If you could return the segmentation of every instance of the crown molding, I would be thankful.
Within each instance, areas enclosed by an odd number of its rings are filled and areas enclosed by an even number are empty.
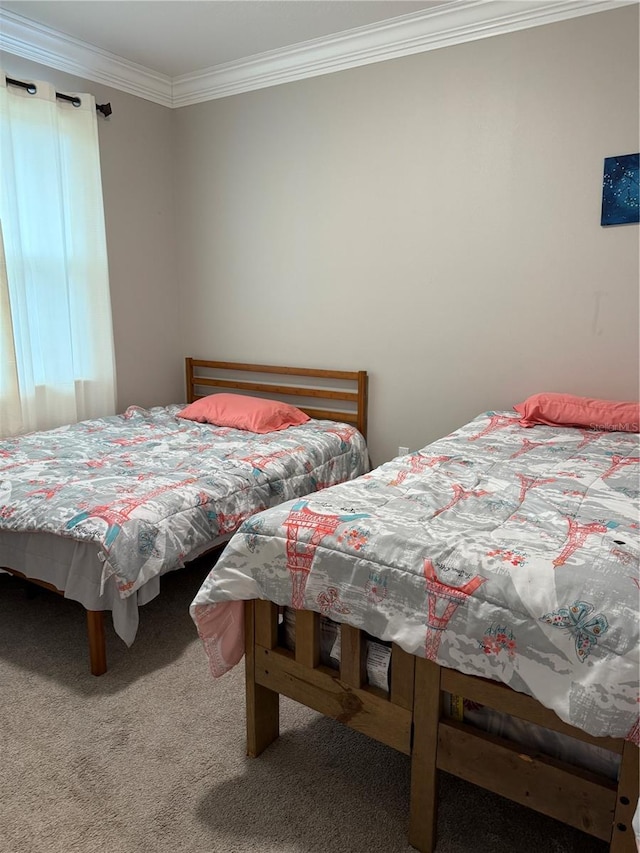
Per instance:
[[[516,0],[450,0],[437,7],[315,40],[177,77],[173,81],[173,106],[179,107],[388,60],[593,13],[632,4],[639,0]]]
[[[447,0],[438,6],[324,38],[313,40],[173,78],[169,77],[9,12],[0,8],[0,50],[88,79],[169,107],[180,107],[410,55],[634,4],[640,0],[489,0]]]
[[[173,106],[171,78],[94,46],[0,8],[0,50],[82,78],[105,84],[119,90],[169,107]]]

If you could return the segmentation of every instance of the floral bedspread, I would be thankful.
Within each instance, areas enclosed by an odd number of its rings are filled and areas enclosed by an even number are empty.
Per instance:
[[[119,415],[0,441],[0,529],[19,532],[45,532],[97,543],[104,566],[103,580],[114,574],[120,595],[126,598],[156,573],[181,566],[186,557],[234,530],[250,515],[278,503],[357,476],[369,470],[365,440],[353,427],[329,421],[315,421],[264,435],[177,419],[181,405],[146,409],[134,407]]]
[[[398,458],[355,480],[258,514],[242,524],[194,600],[191,611],[205,645],[213,674],[220,675],[240,658],[241,599],[263,598],[279,604],[318,611],[340,622],[344,621],[447,667],[497,680],[533,696],[569,723],[596,735],[619,736],[638,742],[639,610],[639,438],[636,434],[547,427],[522,428],[514,413],[490,411],[448,436],[412,454]]]

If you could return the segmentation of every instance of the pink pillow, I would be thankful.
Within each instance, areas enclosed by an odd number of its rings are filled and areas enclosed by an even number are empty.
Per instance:
[[[309,416],[294,406],[278,401],[228,393],[215,393],[195,401],[179,412],[178,417],[204,423],[211,423],[219,426],[230,427],[262,434],[305,423],[310,420]]]
[[[530,427],[539,424],[554,426],[567,426],[587,428],[605,431],[617,431],[640,432],[640,402],[618,402],[580,397],[559,393],[539,393],[528,398],[522,403],[513,407],[522,417],[520,424],[524,427]]]

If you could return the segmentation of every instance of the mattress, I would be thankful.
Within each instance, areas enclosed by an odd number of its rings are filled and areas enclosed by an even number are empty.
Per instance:
[[[264,435],[177,419],[180,405],[148,409],[130,407],[124,414],[0,441],[0,564],[52,584],[91,610],[112,609],[115,629],[128,644],[132,642],[137,624],[137,606],[158,594],[159,577],[225,540],[249,515],[288,499],[358,475],[369,469],[365,440],[356,429],[337,422],[320,420]]]

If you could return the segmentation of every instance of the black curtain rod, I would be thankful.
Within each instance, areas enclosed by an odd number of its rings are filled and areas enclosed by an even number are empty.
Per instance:
[[[13,85],[24,89],[30,94],[34,94],[38,91],[36,85],[32,83],[20,81],[12,78],[6,77],[6,84]],[[72,96],[56,92],[56,98],[62,100],[66,101],[78,108],[81,104],[81,99],[76,96]],[[107,117],[112,114],[112,109],[110,103],[104,103],[106,104],[96,105],[96,111]]]

